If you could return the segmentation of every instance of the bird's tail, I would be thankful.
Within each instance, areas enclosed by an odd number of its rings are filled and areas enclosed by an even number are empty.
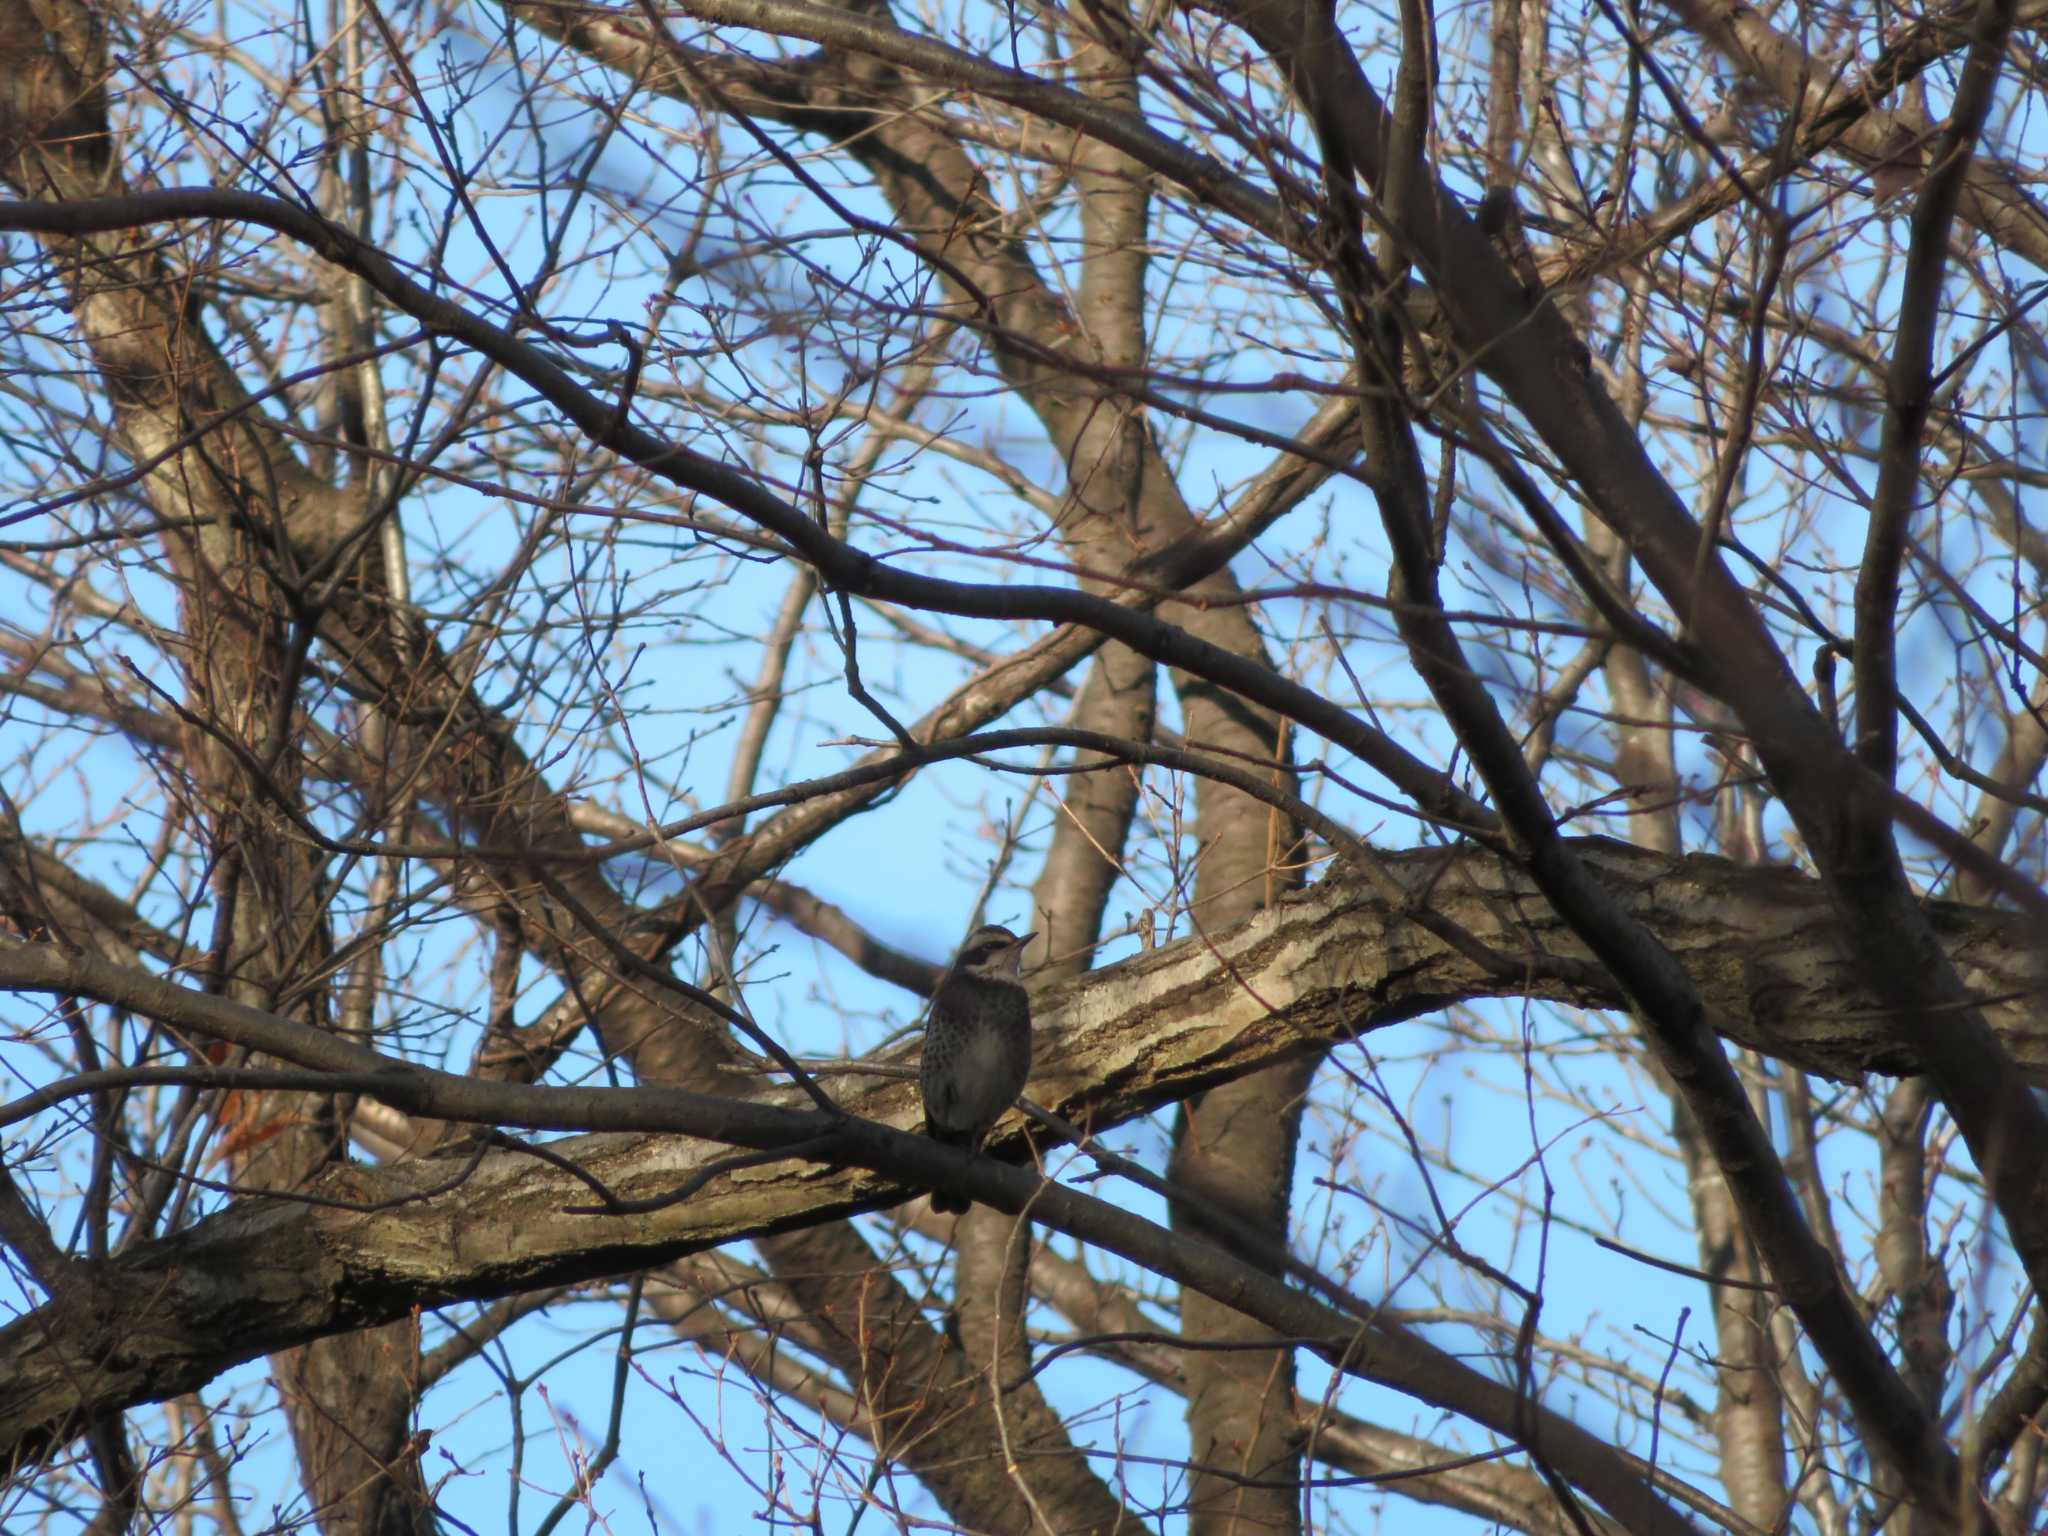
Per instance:
[[[926,1134],[941,1144],[961,1148],[971,1153],[977,1150],[981,1138],[971,1132],[944,1129],[928,1121],[925,1128]],[[941,1190],[932,1190],[930,1197],[931,1208],[935,1213],[950,1215],[965,1214],[972,1202],[960,1195]]]

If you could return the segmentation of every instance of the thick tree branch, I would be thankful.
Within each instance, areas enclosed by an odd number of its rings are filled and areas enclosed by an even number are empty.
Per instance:
[[[411,1067],[214,997],[195,998],[188,1020],[388,1076],[378,1095],[420,1112],[546,1129],[581,1123],[666,1135],[597,1135],[551,1144],[546,1161],[518,1152],[423,1161],[385,1170],[334,1165],[292,1198],[256,1198],[164,1241],[139,1246],[0,1333],[0,1458],[17,1465],[78,1432],[92,1413],[192,1390],[242,1358],[404,1316],[411,1309],[642,1268],[730,1238],[853,1213],[902,1198],[907,1182],[955,1181],[984,1203],[1103,1247],[1248,1313],[1348,1373],[1410,1393],[1517,1440],[1527,1440],[1631,1531],[1679,1534],[1693,1528],[1652,1493],[1636,1467],[1597,1438],[1355,1306],[1350,1316],[1218,1251],[1019,1169],[961,1154],[881,1123],[667,1089],[557,1089],[486,1083]],[[10,943],[0,946],[0,975],[13,985],[172,1004],[177,989],[87,957]],[[618,1218],[591,1215],[592,1181],[623,1202],[660,1194],[701,1178],[725,1159],[718,1144],[787,1151],[805,1160],[792,1174],[752,1167],[711,1178],[691,1197]]]
[[[1201,1087],[1449,1003],[1472,985],[1501,985],[1360,883],[1333,879],[1210,940],[1193,939],[1051,989],[1038,1006],[1044,1036],[1030,1094],[1072,1120],[1100,1130]],[[1673,860],[1597,841],[1576,851],[1691,966],[1716,1026],[1824,1071],[1913,1071],[1916,1066],[1842,955],[1825,895],[1813,880],[1702,857]],[[784,1100],[729,1098],[659,1087],[625,1091],[494,1084],[402,1065],[319,1032],[84,955],[11,942],[0,946],[0,986],[77,993],[127,1006],[191,1036],[229,1041],[304,1066],[386,1084],[363,1090],[416,1116],[528,1129],[674,1133],[737,1148],[786,1148],[831,1128]],[[909,1188],[951,1177],[984,1198],[986,1163],[965,1169],[934,1144],[910,1137],[871,1161],[890,1175],[760,1167],[716,1179],[684,1205],[609,1224],[599,1244],[588,1216],[512,1223],[521,1240],[469,1261],[458,1199],[445,1240],[465,1266],[461,1288],[449,1290],[432,1240],[405,1238],[401,1271],[418,1264],[411,1301],[490,1295],[628,1267],[749,1234],[808,1224],[900,1199]],[[1577,944],[1523,878],[1483,853],[1390,856],[1388,871],[1482,939],[1571,952]],[[2048,962],[2013,916],[1938,904],[1931,908],[1957,959],[1993,995],[1986,1002],[2033,1081],[2048,1082],[2048,1046],[2032,1002],[2048,984]],[[314,1193],[387,1208],[357,1215],[272,1199],[239,1205],[233,1217],[291,1262],[332,1223],[402,1221],[405,1203],[462,1171],[458,1161],[334,1171]],[[243,1320],[234,1307],[203,1308],[192,1338],[132,1349],[124,1391],[184,1390],[226,1365]],[[671,1190],[723,1154],[598,1136],[581,1161],[616,1194],[630,1199]],[[249,1347],[258,1350],[360,1321],[361,1295],[331,1291],[295,1299]],[[909,1081],[835,1085],[835,1097],[864,1121],[916,1123]],[[5,1336],[14,1366],[25,1369],[45,1344],[45,1321],[26,1320]],[[47,1432],[58,1409],[40,1409],[17,1397],[14,1437]],[[508,1185],[539,1176],[515,1156],[485,1160]],[[1015,1156],[1022,1128],[1012,1119],[997,1139],[997,1150]],[[1618,1001],[1560,988],[1568,1000],[1593,1007]],[[585,1188],[561,1204],[590,1204]]]

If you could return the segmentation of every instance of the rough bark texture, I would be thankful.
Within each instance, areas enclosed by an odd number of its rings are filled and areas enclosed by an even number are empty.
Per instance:
[[[1138,557],[1165,553],[1197,529],[1170,469],[1138,418],[1111,392],[1087,388],[1045,362],[1037,343],[1082,328],[1110,358],[1142,341],[1130,284],[1142,280],[1143,203],[1133,164],[1101,146],[1082,144],[1083,175],[1096,177],[1095,273],[1086,297],[1104,296],[1083,315],[1073,315],[1036,270],[1022,238],[984,214],[976,167],[960,143],[912,111],[920,89],[915,81],[871,57],[839,56],[808,72],[797,104],[785,101],[777,115],[820,132],[848,134],[846,148],[866,166],[897,217],[965,308],[989,307],[997,323],[987,336],[997,367],[1038,417],[1069,469],[1068,501],[1055,528],[1069,556],[1084,568],[1115,569]],[[1277,1252],[1286,1244],[1285,1211],[1300,1094],[1311,1068],[1296,1064],[1259,1086],[1232,1089],[1210,1129],[1183,1135],[1173,1175],[1261,1226],[1259,1244]],[[1215,785],[1198,790],[1195,922],[1225,926],[1288,887],[1296,833],[1266,808]],[[1216,1382],[1190,1399],[1198,1437],[1220,1449],[1238,1445],[1266,1479],[1293,1454],[1284,1410],[1292,1370],[1285,1351],[1266,1356],[1222,1351],[1198,1363]],[[1287,747],[1276,716],[1205,680],[1175,675],[1187,739],[1213,751],[1284,761]],[[1172,620],[1236,656],[1263,659],[1266,649],[1227,569],[1205,577],[1190,589],[1199,606],[1164,605]],[[1225,1512],[1209,1530],[1227,1531],[1240,1512],[1257,1522],[1293,1521],[1295,1501],[1285,1488],[1248,1491],[1226,1473],[1214,1488],[1198,1473],[1197,1508]],[[1186,1326],[1207,1338],[1235,1325],[1197,1299]],[[560,29],[562,17],[546,8],[518,8],[540,26]],[[870,118],[877,103],[897,103],[903,111]]]
[[[122,448],[133,463],[156,461],[145,488],[163,517],[201,520],[162,544],[180,597],[187,729],[184,793],[222,857],[214,872],[215,914],[207,981],[224,996],[266,1009],[287,995],[292,1019],[325,1028],[330,1000],[325,986],[302,984],[329,959],[324,860],[290,825],[304,809],[299,691],[307,642],[299,581],[280,545],[333,532],[332,511],[348,504],[304,471],[282,437],[267,428],[192,312],[175,299],[171,272],[159,254],[130,251],[123,236],[46,242],[47,258],[73,274],[74,319],[113,404]],[[431,1501],[408,1448],[416,1327],[403,1321],[293,1348],[273,1357],[272,1374],[297,1449],[304,1487],[323,1530],[334,1536],[412,1536],[432,1529]],[[81,6],[7,0],[0,18],[0,89],[8,102],[0,175],[26,197],[57,201],[121,189],[105,117],[103,18]],[[328,1095],[258,1092],[229,1099],[220,1143],[240,1187],[295,1192],[318,1179],[345,1147],[346,1132]],[[109,1485],[102,1491],[118,1501],[131,1491]]]
[[[0,1237],[52,1297],[0,1333],[0,1461],[85,1437],[103,1500],[96,1529],[128,1523],[140,1477],[118,1410],[212,1381],[264,1352],[300,1458],[305,1498],[331,1533],[418,1533],[431,1510],[412,1434],[420,1359],[417,1308],[500,1295],[531,1305],[538,1289],[695,1258],[655,1300],[684,1336],[720,1339],[764,1379],[913,1473],[963,1529],[1130,1530],[1150,1515],[1125,1506],[1031,1374],[1027,1276],[1083,1325],[1146,1332],[1146,1314],[1033,1250],[1031,1221],[1132,1256],[1171,1287],[1188,1343],[1158,1336],[1106,1349],[1185,1397],[1188,1519],[1198,1536],[1297,1529],[1305,1452],[1362,1476],[1410,1469],[1440,1449],[1324,1410],[1295,1392],[1299,1348],[1536,1453],[1521,1464],[1446,1467],[1428,1485],[1486,1520],[1549,1530],[1678,1531],[1646,1468],[1289,1265],[1288,1201],[1301,1104],[1317,1064],[1351,1040],[1473,997],[1628,1011],[1636,1027],[1602,1048],[1644,1054],[1672,1102],[1715,1336],[1711,1411],[1685,1406],[1732,1510],[1659,1484],[1719,1525],[1849,1520],[1824,1484],[1846,1412],[1870,1463],[1854,1476],[1903,1501],[1888,1529],[1966,1528],[1982,1446],[2013,1524],[2035,1504],[2048,1325],[2013,1347],[2009,1376],[1962,1431],[1948,1230],[1958,1188],[1987,1191],[2035,1288],[2048,1284],[2048,908],[2020,859],[2000,865],[2048,751],[2040,690],[2009,700],[2008,750],[1987,779],[1936,742],[1924,763],[1980,787],[1976,818],[1957,834],[1893,787],[1903,781],[1901,634],[1915,613],[1955,611],[1988,648],[2033,658],[1963,584],[1903,584],[1927,481],[2006,511],[1982,524],[2030,559],[2040,544],[2013,493],[1973,487],[2014,468],[1978,451],[1963,410],[1929,416],[1952,219],[2038,259],[2048,223],[1978,138],[2001,71],[2034,68],[2007,33],[2048,6],[1953,7],[1878,37],[1867,79],[1850,79],[1743,7],[1675,6],[1678,22],[1788,113],[1780,162],[1705,165],[1694,190],[1652,218],[1579,183],[1584,157],[1555,108],[1547,0],[1500,0],[1485,150],[1489,190],[1548,184],[1530,228],[1559,238],[1539,266],[1526,231],[1504,259],[1428,161],[1429,6],[1399,7],[1405,52],[1390,111],[1334,22],[1278,0],[1215,4],[1202,14],[1070,12],[1046,69],[973,58],[876,3],[689,0],[658,17],[505,1],[633,92],[665,92],[798,178],[826,163],[886,202],[886,218],[847,217],[934,284],[881,317],[1023,407],[1065,472],[1010,483],[1055,577],[947,585],[819,513],[743,457],[677,449],[629,382],[611,399],[562,361],[585,340],[529,312],[499,327],[302,205],[192,186],[117,199],[108,86],[135,18],[62,0],[0,0],[0,177],[30,201],[32,344],[74,349],[52,376],[106,410],[101,452],[135,467],[85,491],[179,592],[157,706],[74,672],[63,689],[34,680],[41,642],[7,629],[8,707],[17,696],[66,719],[113,721],[158,777],[181,931],[25,842],[13,803],[0,805],[0,984],[55,997],[72,1071],[96,1060],[86,1007],[143,1024],[155,1075],[15,1100],[8,1123],[74,1110],[95,1152],[79,1257],[0,1179]],[[975,728],[1050,686],[1101,644],[1073,715],[1136,745],[1067,785],[1035,900],[1051,960],[1038,975],[1038,1069],[1027,1092],[1092,1133],[1177,1105],[1173,1235],[1014,1168],[976,1164],[981,1205],[953,1228],[955,1299],[945,1320],[846,1218],[923,1188],[931,1153],[903,1078],[826,1077],[840,1119],[795,1088],[760,1086],[721,958],[688,984],[680,945],[705,927],[735,947],[746,893],[932,759],[911,748],[885,774],[715,821],[709,848],[669,842],[683,884],[644,908],[595,836],[638,837],[575,766],[554,777],[520,707],[473,686],[486,653],[511,642],[484,622],[448,649],[368,558],[390,513],[377,495],[354,368],[328,368],[317,410],[291,394],[262,307],[292,284],[238,299],[231,220],[250,219],[343,269],[353,318],[323,313],[334,351],[372,351],[407,316],[433,353],[509,375],[580,464],[595,448],[733,513],[738,547],[805,564],[787,604],[786,645],[814,591],[1082,626],[991,667],[902,732],[906,747]],[[1905,318],[1881,357],[1855,336],[1837,344],[1851,367],[1883,376],[1879,486],[1847,641],[1810,611],[1767,610],[1714,538],[1762,374],[1718,383],[1703,514],[1678,493],[1644,421],[1646,309],[1623,337],[1632,392],[1618,411],[1581,340],[1591,297],[1545,275],[1590,275],[1748,198],[1767,234],[1777,181],[1833,145],[1879,198],[1911,198]],[[1204,522],[1180,455],[1207,389],[1156,367],[1153,198],[1169,182],[1174,222],[1226,211],[1248,239],[1214,270],[1270,270],[1276,292],[1328,305],[1323,377],[1253,386],[1323,400],[1299,437],[1262,432],[1249,408],[1225,424],[1280,455]],[[1335,471],[1337,518],[1378,506],[1395,546],[1387,616],[1457,743],[1441,764],[1397,746],[1345,690],[1278,663],[1265,618],[1226,565]],[[374,955],[358,998],[329,928],[354,919],[357,859],[417,867],[499,944],[488,1038],[468,1078],[375,1054]],[[1558,609],[1583,647],[1525,737],[1502,706],[1546,647],[1488,651],[1461,634],[1437,579],[1454,531],[1459,453],[1496,451],[1559,471],[1598,526],[1542,523],[1550,482],[1526,490],[1527,589],[1564,573]],[[1091,972],[1171,665],[1196,812],[1160,905],[1183,941]],[[1294,721],[1481,845],[1377,855],[1294,792]],[[1854,1296],[1819,1151],[1841,1122],[1803,1075],[1907,1074],[1875,1116],[1874,1276]],[[713,1249],[751,1238],[768,1272],[743,1279],[820,1364],[796,1374],[770,1341],[704,1322],[723,1296]],[[1241,64],[1308,125],[1231,136],[1237,89],[1185,95],[1174,139],[1153,109],[1250,36]],[[138,1084],[189,1093],[197,1139],[148,1167],[132,1153],[119,1096]],[[1627,807],[1635,848],[1558,834],[1569,773]],[[636,1091],[531,1088],[586,1029]],[[1966,905],[1921,900],[1902,860],[1896,817],[1939,845]],[[163,1214],[217,1151],[239,1191],[230,1207],[187,1230]],[[1883,104],[1945,54],[1960,60],[1951,121]],[[1597,673],[1611,758],[1552,732]],[[1789,812],[1813,875],[1765,863],[1767,796]],[[1334,849],[1337,872],[1298,894],[1296,810]],[[1674,759],[1674,731],[1706,731],[1723,783],[1705,790]],[[530,961],[561,996],[545,1019],[514,1028],[518,982]],[[1678,857],[1682,797],[1735,861]],[[394,1161],[359,1169],[345,1157],[359,1102]],[[487,1141],[477,1127],[587,1131],[547,1152]],[[1963,1185],[1929,1124],[1959,1126],[1981,1185]],[[767,62],[721,50],[744,38],[820,44]],[[1256,174],[1209,163],[1194,145],[1258,146]],[[991,178],[992,147],[1027,167],[1014,207]],[[1499,394],[1431,389],[1454,364],[1484,371]],[[1753,294],[1747,325],[1820,335]],[[1854,669],[1853,728],[1825,677],[1839,657]],[[659,30],[685,16],[730,31],[677,46]],[[1020,1116],[991,1142],[999,1159],[1029,1157]],[[1437,502],[1426,483],[1417,423],[1439,438]],[[1666,317],[1723,295],[1676,284]],[[338,110],[329,141],[373,130]]]
[[[572,1214],[591,1191],[521,1154],[490,1154],[468,1175],[459,1160],[331,1170],[310,1189],[372,1210],[252,1203],[128,1261],[120,1296],[164,1295],[157,1321],[105,1331],[113,1304],[80,1297],[54,1303],[0,1333],[0,1452],[32,1451],[89,1404],[145,1401],[198,1385],[248,1353],[442,1301],[619,1272],[680,1252],[795,1227],[907,1197],[919,1181],[797,1163],[718,1175],[683,1204],[628,1218]],[[1230,931],[1166,948],[1056,987],[1037,1003],[1042,1052],[1028,1095],[1076,1121],[1104,1128],[1196,1090],[1506,982],[1423,933],[1406,914],[1347,881],[1327,881]],[[1697,965],[1716,1018],[1762,1049],[1834,1075],[1911,1072],[1915,1065],[1853,982],[1820,888],[1793,872],[1749,870],[1704,855],[1672,860],[1607,843],[1579,849],[1618,889],[1633,890],[1637,913]],[[451,1077],[432,1085],[438,1113],[517,1123],[659,1126],[741,1145],[785,1145],[812,1133],[801,1112],[728,1100],[593,1095],[580,1090],[500,1087]],[[263,1018],[125,971],[0,944],[0,984],[106,996],[192,1031],[338,1071],[360,1070],[351,1048],[264,1027]],[[1527,883],[1487,858],[1423,853],[1387,863],[1476,936],[1571,951]],[[2048,984],[2047,962],[2021,917],[1936,904],[1932,914],[1985,994],[2023,999]],[[559,1147],[621,1198],[660,1196],[720,1160],[724,1149],[708,1142],[600,1133]],[[850,1112],[908,1129],[917,1125],[914,1085],[903,1079],[841,1092]],[[2048,1039],[2017,1001],[1998,1014],[2028,1079],[2048,1085]],[[1582,984],[1546,984],[1551,995],[1596,1007],[1618,1001]],[[1014,1117],[996,1130],[992,1150],[1016,1149],[1023,1128]],[[812,1273],[846,1273],[806,1245]],[[417,1203],[396,1198],[438,1187],[449,1192]]]
[[[1121,851],[1138,801],[1138,774],[1134,768],[1119,766],[1071,778],[1060,803],[1061,810],[1044,868],[1034,890],[1034,912],[1043,937],[1033,950],[1048,960],[1033,973],[1046,981],[1084,973],[1091,965],[1093,948],[1100,939],[1112,889],[1119,875]],[[1148,660],[1120,646],[1110,646],[1097,657],[1074,710],[1074,725],[1130,740],[1149,741],[1153,730],[1155,666]]]

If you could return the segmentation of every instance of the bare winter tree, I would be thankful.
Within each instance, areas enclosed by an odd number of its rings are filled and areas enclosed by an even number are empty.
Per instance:
[[[2048,622],[2047,3],[1718,5],[1695,0],[963,5],[776,0],[165,6],[0,0],[1,366],[0,983],[2,987],[0,1521],[8,1531],[742,1529],[1106,1532],[2025,1533],[2048,1520],[2048,1014]],[[959,938],[985,919],[1029,929],[1037,1060],[1025,1099],[977,1158],[919,1135],[914,1024]]]

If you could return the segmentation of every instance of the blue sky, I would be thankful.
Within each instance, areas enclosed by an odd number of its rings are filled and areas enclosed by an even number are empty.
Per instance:
[[[1297,1197],[1298,1246],[1374,1300],[1510,1316],[1510,1305],[1426,1246],[1431,1199],[1403,1136],[1354,1079],[1375,1082],[1433,1155],[1430,1176],[1463,1244],[1545,1294],[1544,1329],[1654,1376],[1675,1350],[1674,1388],[1706,1395],[1688,1356],[1711,1338],[1701,1287],[1597,1246],[1590,1233],[1618,1228],[1641,1250],[1685,1264],[1697,1255],[1659,1095],[1599,1045],[1622,1021],[1488,1004],[1383,1030],[1325,1071],[1307,1124]],[[715,388],[788,410],[826,396],[898,334],[833,333],[796,304],[845,283],[840,314],[920,289],[903,251],[837,234],[832,217],[780,172],[715,166],[681,108],[640,98],[603,155],[543,307],[561,325],[645,324],[674,250],[714,205],[697,258],[714,273],[685,280],[664,315],[637,410],[644,421],[793,483],[805,439],[793,426],[724,423],[692,394]],[[476,692],[509,707],[553,781],[631,816],[659,819],[720,802],[757,634],[779,606],[791,572],[649,518],[616,475],[599,482],[516,589],[513,619],[535,626],[497,648]],[[1016,842],[986,903],[989,917],[1022,924],[1058,784],[950,763],[836,830],[783,872],[901,948],[940,961],[964,932],[1006,826]],[[444,1509],[471,1529],[533,1531],[604,1431],[615,1364],[608,1301],[569,1298],[436,1388],[421,1411]],[[625,1454],[592,1499],[614,1530],[730,1531],[761,1522],[765,1478],[781,1457],[799,1488],[817,1451],[812,1420],[647,1320],[638,1328]],[[413,64],[472,172],[480,219],[522,280],[534,270],[593,121],[585,102],[557,95],[536,132],[512,99],[496,13],[468,10]],[[1011,486],[970,462],[897,448],[886,454],[850,535],[861,547],[969,580],[1017,579],[1006,553],[1043,531]],[[152,775],[121,742],[37,737],[35,708],[14,704],[0,773],[36,831],[94,825],[71,855],[118,890],[138,878],[164,815]],[[862,1053],[912,1021],[917,1001],[755,909],[743,929],[749,1006],[792,1050]],[[1212,379],[1263,379],[1324,348],[1318,314],[1296,294],[1239,311],[1193,255],[1155,267],[1161,350],[1206,360]],[[405,506],[420,606],[458,618],[536,516],[517,500],[438,482]],[[1328,618],[1387,729],[1439,763],[1457,759],[1376,608],[1276,595],[1258,610],[1275,652],[1316,645]],[[1185,1453],[1178,1401],[1107,1365],[1069,1354],[1043,1384],[1101,1446],[1133,1454],[1117,1471],[1137,1503],[1172,1497],[1174,1469],[1134,1459]],[[488,953],[462,920],[415,929],[388,1019],[440,1065],[468,1062]],[[1363,493],[1342,484],[1322,492],[1235,566],[1249,589],[1317,579],[1377,591],[1385,554]],[[846,695],[839,652],[814,622],[764,759],[764,783],[812,777],[850,764],[882,727]],[[1765,448],[1735,526],[1763,554],[1791,547],[1814,568],[1853,568],[1861,516],[1842,489],[1768,474]],[[973,452],[1001,454],[1030,485],[1057,490],[1060,468],[1018,402],[985,378],[919,416]],[[972,672],[970,661],[895,641],[879,616],[861,614],[865,679],[894,711],[915,717]],[[1190,856],[1184,785],[1148,775],[1148,834],[1111,914],[1171,907],[1171,862]],[[1929,705],[1950,705],[1976,662],[1930,605],[1905,630],[1908,679]],[[273,133],[246,143],[194,132],[192,145],[252,155],[244,185],[310,184],[315,124],[283,110]],[[1202,432],[1186,438],[1179,483],[1199,513],[1266,464],[1267,451]],[[1816,315],[1848,328],[1895,290],[1898,225],[1873,224],[1845,270],[1869,281],[1862,295],[1812,295]],[[1462,547],[1446,569],[1448,601],[1545,616],[1547,604]],[[1349,1382],[1335,1396],[1345,1410],[1478,1450],[1483,1440],[1419,1404]],[[411,258],[443,216],[441,183],[425,164],[389,203],[385,238]],[[242,1483],[258,1512],[291,1492],[290,1468],[275,1416],[262,1420]],[[1273,432],[1296,426],[1315,405],[1305,392],[1207,398],[1208,407]],[[144,554],[90,569],[102,589],[176,621]],[[1418,840],[1413,825],[1315,782],[1317,802],[1390,848]],[[444,268],[493,303],[505,287],[471,227],[455,222]],[[1606,1432],[1640,1417],[1567,1378],[1545,1383],[1547,1402]],[[743,258],[732,209],[772,231],[817,231],[799,244],[813,266]],[[63,1232],[85,1145],[73,1136],[32,1179]],[[1868,1158],[1845,1138],[1822,1148],[1832,1184],[1852,1203],[1869,1189]],[[1450,1318],[1419,1324],[1438,1343],[1492,1359],[1503,1339]],[[26,420],[1,415],[18,482],[47,475]],[[48,597],[0,572],[0,591],[23,629],[41,624]],[[945,620],[956,639],[1001,652],[1032,628]],[[259,1365],[209,1388],[209,1402],[268,1405]],[[789,312],[737,303],[728,272],[786,286]],[[1371,1529],[1374,1494],[1330,1494],[1330,1529]],[[283,19],[252,16],[248,45],[295,69]],[[1112,1138],[1162,1168],[1164,1116]],[[3,1058],[19,1084],[43,1082],[49,1058],[19,1042]],[[1688,1431],[1667,1412],[1659,1458],[1697,1466]],[[1404,1530],[1465,1529],[1464,1521],[1395,1501]],[[32,1031],[48,1023],[36,1002],[0,998],[0,1023]],[[516,464],[503,471],[512,490],[559,497],[569,489]],[[1603,722],[1568,715],[1560,739],[1604,752]],[[2018,406],[1986,434],[2022,452],[2032,416]],[[229,73],[221,120],[249,110],[260,89]],[[940,528],[966,551],[927,554],[904,523]],[[1703,232],[1697,257],[1707,273],[1744,253]],[[532,968],[522,1022],[554,1000],[552,986]],[[1977,568],[1985,602],[2010,601],[1994,562]],[[616,368],[622,353],[601,346],[572,354],[583,367]],[[1158,1218],[1154,1196],[1119,1184],[1112,1197]],[[1665,379],[1656,407],[1683,417],[1684,385]],[[1710,772],[1707,750],[1690,736],[1680,746],[1689,772]],[[462,468],[474,480],[497,474],[488,443]],[[857,186],[834,189],[870,217],[886,213]],[[1674,481],[1696,487],[1702,464],[1672,458]],[[1324,660],[1316,679],[1338,697],[1350,684]],[[898,1238],[879,1216],[863,1222],[882,1248]],[[562,1080],[598,1069],[587,1053],[563,1064]],[[1523,681],[1520,659],[1474,651]],[[1061,718],[1056,699],[1011,721]],[[516,1478],[509,1406],[524,1426]],[[1578,643],[1559,636],[1547,651],[1555,667]],[[437,412],[471,365],[455,360]],[[1322,1391],[1317,1365],[1303,1362],[1302,1390]],[[429,1348],[463,1310],[429,1322]],[[279,331],[272,344],[307,348],[312,337]],[[189,158],[163,179],[200,176]],[[1371,775],[1333,755],[1352,783]],[[137,120],[174,131],[144,104]]]

